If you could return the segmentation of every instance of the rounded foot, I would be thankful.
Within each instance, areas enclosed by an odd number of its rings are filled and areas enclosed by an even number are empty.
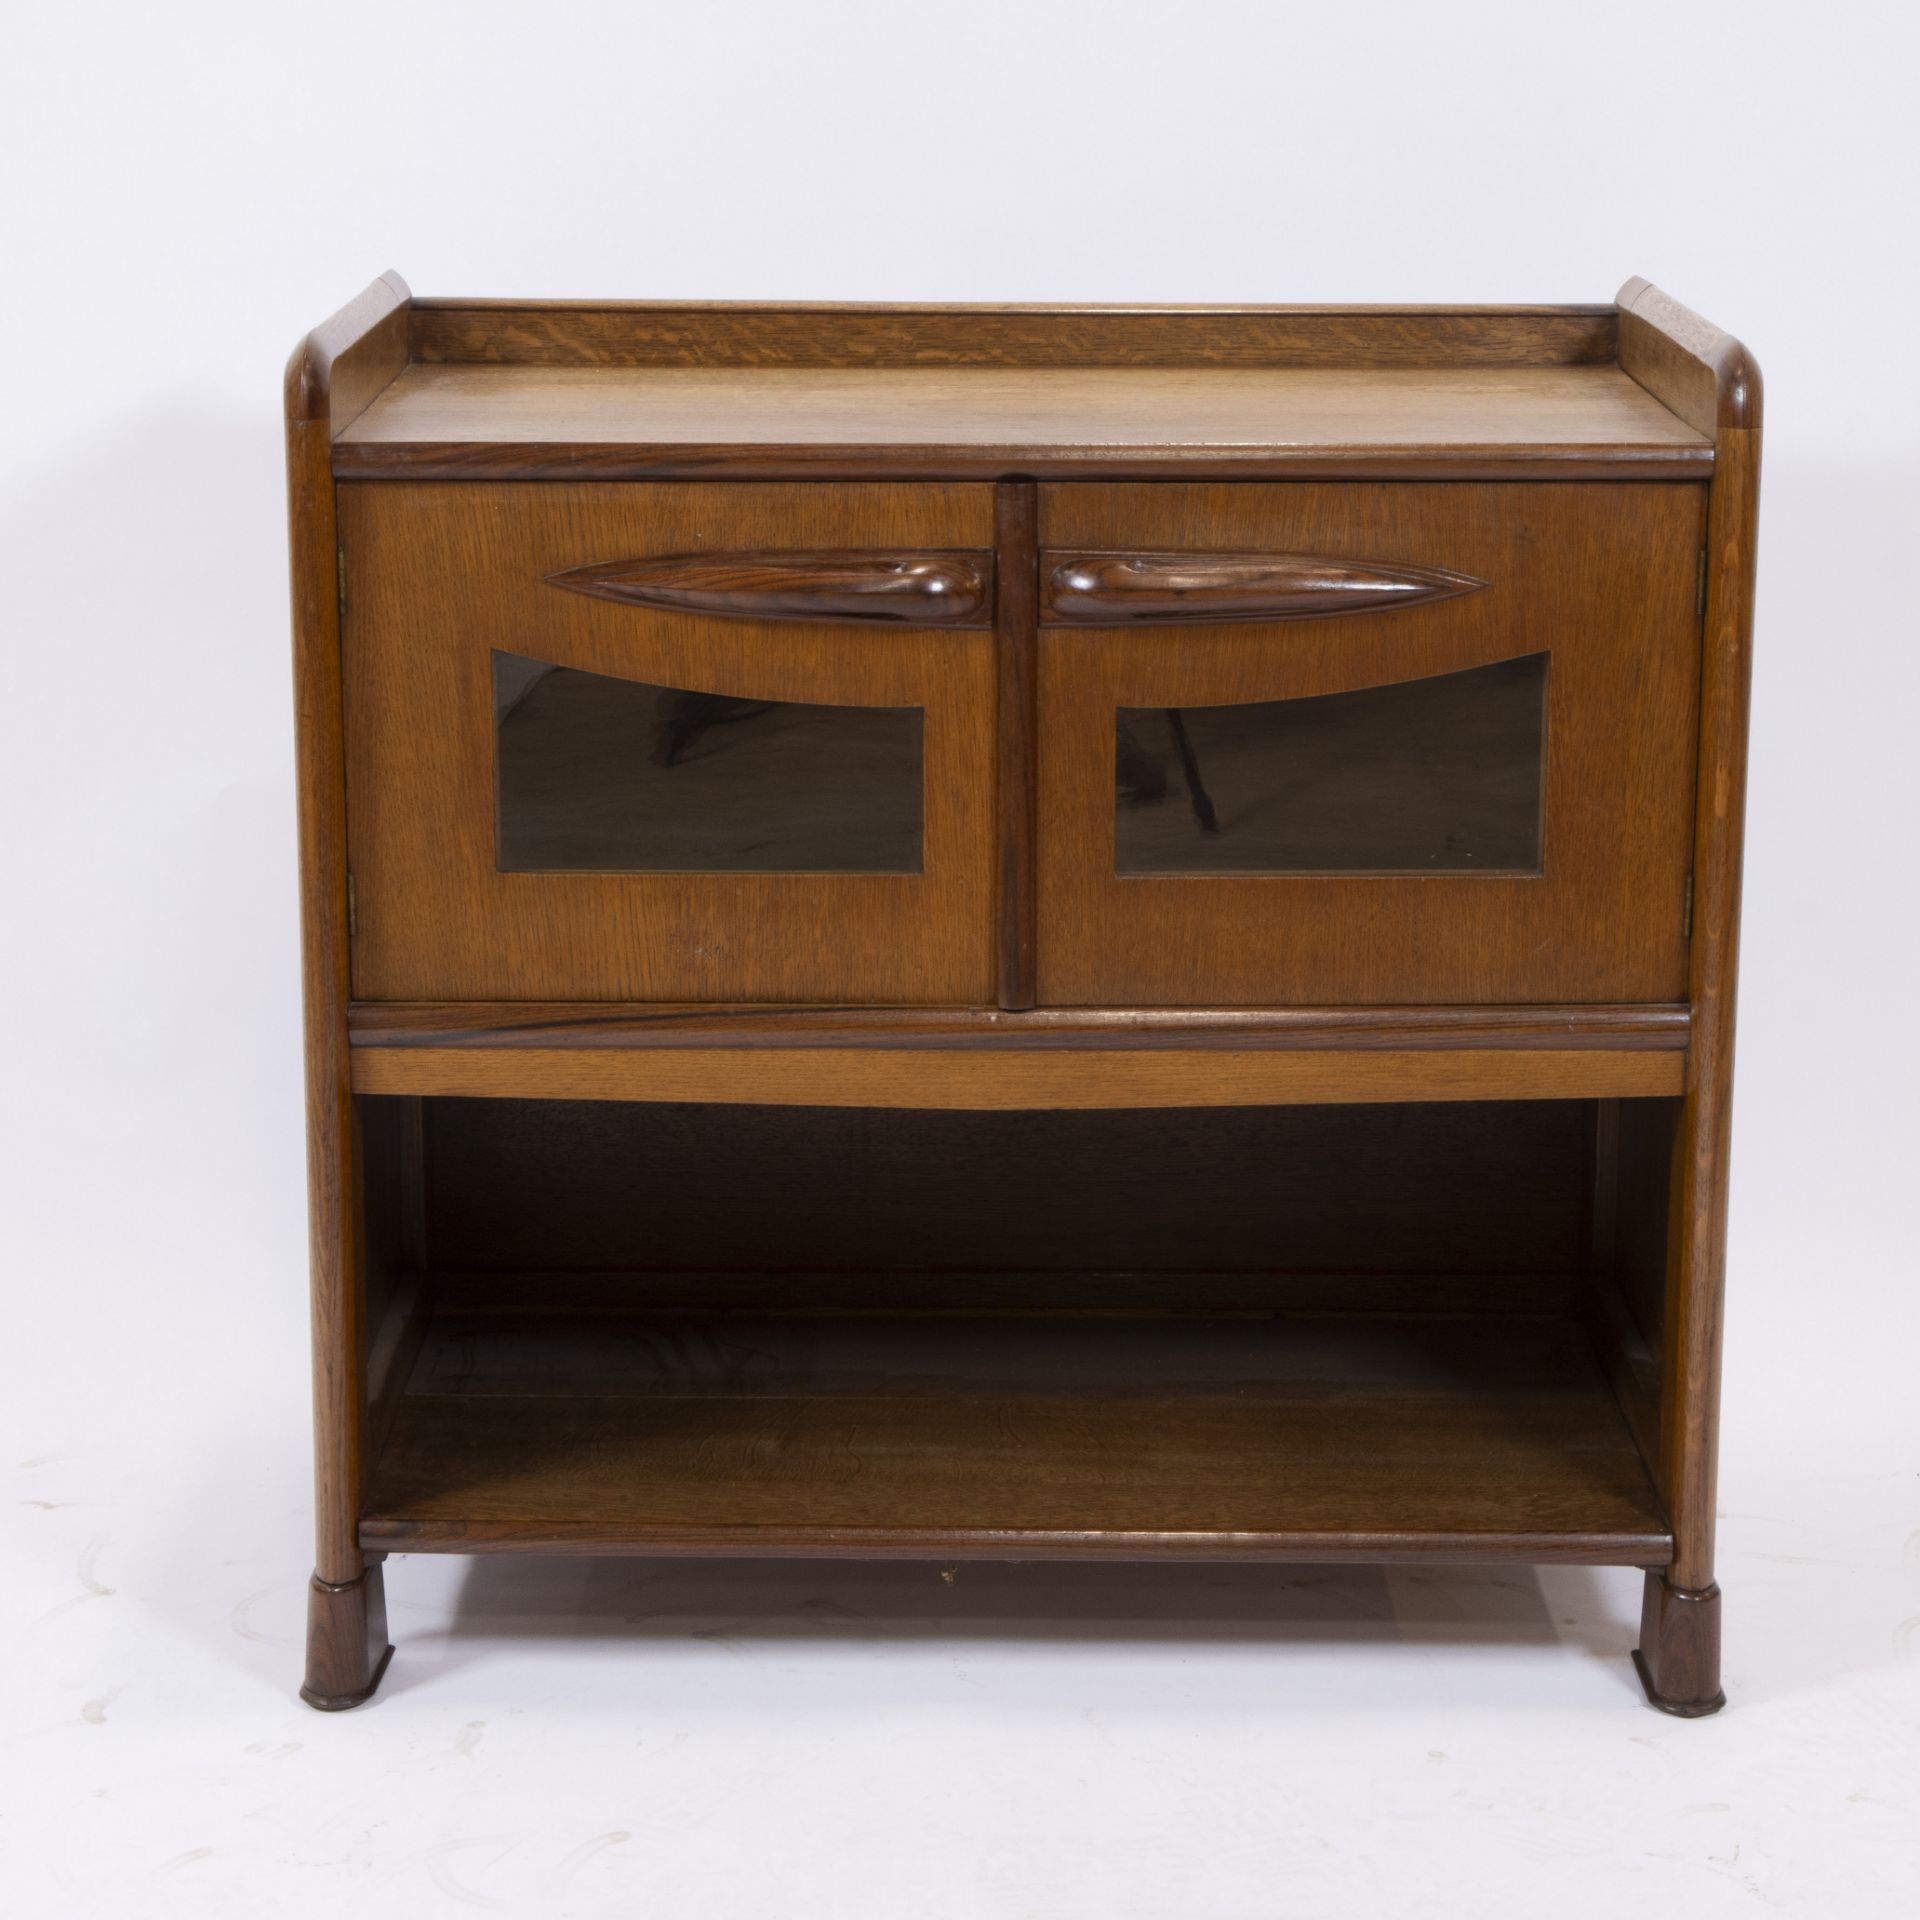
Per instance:
[[[306,1679],[299,1692],[306,1703],[320,1711],[343,1711],[364,1703],[376,1690],[394,1651],[388,1640],[382,1568],[378,1563],[368,1566],[358,1578],[344,1583],[327,1582],[315,1575],[310,1583]]]
[[[1675,1587],[1659,1572],[1646,1574],[1640,1641],[1632,1657],[1650,1703],[1665,1713],[1687,1718],[1702,1717],[1718,1712],[1726,1703],[1720,1684],[1720,1590],[1716,1583],[1700,1589]]]

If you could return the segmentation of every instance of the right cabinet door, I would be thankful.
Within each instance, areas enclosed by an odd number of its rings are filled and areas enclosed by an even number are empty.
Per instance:
[[[1042,488],[1039,815],[1039,999],[1054,1005],[1377,1005],[1663,1001],[1685,998],[1705,490],[1696,485],[1562,482],[1525,484],[1061,484]]]

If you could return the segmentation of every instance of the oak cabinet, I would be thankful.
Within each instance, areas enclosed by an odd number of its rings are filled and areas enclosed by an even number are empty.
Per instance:
[[[318,1438],[318,1540],[306,1698],[328,1708],[367,1699],[387,1659],[382,1562],[393,1551],[1593,1561],[1647,1569],[1640,1667],[1655,1704],[1685,1714],[1720,1704],[1712,1494],[1760,388],[1741,348],[1639,281],[1608,306],[1506,309],[808,308],[424,301],[389,276],[302,343],[288,383]]]

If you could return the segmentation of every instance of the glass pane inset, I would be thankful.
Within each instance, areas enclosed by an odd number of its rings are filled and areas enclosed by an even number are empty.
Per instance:
[[[497,651],[492,655],[496,749],[497,865],[503,871],[751,872],[921,872],[923,863],[923,710],[761,701],[675,689],[572,669]]]
[[[1116,872],[1126,874],[1335,873],[1537,873],[1540,863],[1548,654],[1543,653],[1407,682],[1308,698],[1207,707],[1118,709],[1116,746]]]

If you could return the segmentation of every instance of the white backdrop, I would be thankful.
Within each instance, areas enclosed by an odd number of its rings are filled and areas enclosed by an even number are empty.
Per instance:
[[[1911,112],[1920,18],[1909,5],[1207,4],[773,5],[181,4],[24,8],[11,15],[0,171],[5,183],[4,698],[0,699],[6,1056],[0,1256],[5,1285],[0,1908],[19,1915],[385,1912],[1181,1915],[1604,1911],[1650,1895],[1714,1913],[1891,1914],[1920,1821],[1920,1281],[1913,1234],[1915,869],[1920,417],[1908,371],[1920,182]],[[279,371],[297,336],[389,265],[422,293],[923,299],[1592,301],[1639,272],[1746,338],[1766,371],[1769,403],[1731,1267],[1723,1550],[1730,1713],[1686,1726],[1635,1704],[1632,1575],[988,1571],[574,1567],[395,1563],[396,1667],[374,1708],[324,1719],[293,1702],[308,1538],[303,1210]]]

